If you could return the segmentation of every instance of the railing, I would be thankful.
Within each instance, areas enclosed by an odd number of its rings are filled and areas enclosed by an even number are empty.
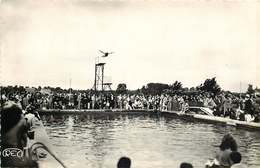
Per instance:
[[[63,168],[67,168],[67,166],[58,158],[57,157],[47,146],[40,142],[38,142],[34,143],[33,145],[31,145],[29,153],[29,157],[32,158],[32,154],[35,152],[36,152],[37,149],[41,148],[48,152],[55,160],[61,164]],[[36,145],[40,145],[38,146],[37,146],[34,148],[32,147]]]

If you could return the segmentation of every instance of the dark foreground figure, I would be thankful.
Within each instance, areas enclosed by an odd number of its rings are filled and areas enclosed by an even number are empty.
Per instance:
[[[38,167],[37,162],[31,160],[26,156],[25,147],[27,147],[28,129],[29,131],[28,125],[20,107],[16,104],[12,102],[6,102],[1,110],[1,152],[2,150],[1,159],[1,167]]]
[[[206,163],[206,168],[246,168],[247,166],[241,163],[242,157],[240,153],[238,152],[238,148],[236,140],[234,139],[232,135],[228,134],[226,134],[223,138],[219,148],[220,149],[215,158],[212,162]]]
[[[118,162],[117,167],[118,168],[130,168],[131,166],[131,162],[130,158],[126,157],[121,157]]]
[[[184,162],[182,164],[181,162],[180,168],[193,168],[192,164]]]

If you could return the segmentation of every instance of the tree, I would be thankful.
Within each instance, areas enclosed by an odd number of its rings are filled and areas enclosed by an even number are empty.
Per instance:
[[[57,93],[63,92],[63,89],[59,88],[61,87],[57,87],[53,90]]]
[[[158,95],[162,94],[164,90],[166,90],[170,88],[168,84],[158,83],[149,83],[145,86],[147,87],[142,87],[142,93],[154,95]]]
[[[178,81],[175,81],[171,86],[170,84],[170,89],[173,91],[177,91],[182,89],[182,83]]]
[[[211,92],[215,94],[213,95],[215,95],[221,91],[221,89],[219,85],[217,84],[216,77],[215,77],[211,79],[206,79],[205,82],[198,87],[199,89],[200,90],[208,92]]]
[[[127,85],[125,83],[122,83],[118,84],[116,91],[117,92],[121,94],[124,93],[126,93],[127,89]]]
[[[256,91],[253,89],[253,85],[251,84],[248,85],[247,93],[250,94],[252,94]]]

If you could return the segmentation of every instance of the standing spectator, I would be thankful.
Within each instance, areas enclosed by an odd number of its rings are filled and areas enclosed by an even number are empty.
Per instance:
[[[248,121],[253,121],[254,119],[254,108],[252,99],[248,93],[245,98],[244,108],[245,114],[245,120]]]
[[[244,109],[246,113],[251,115],[252,117],[254,114],[253,102],[249,94],[247,94],[245,98],[245,105]]]
[[[77,109],[81,109],[81,99],[82,101],[81,93],[78,94],[80,95],[78,95],[76,100],[77,102]]]
[[[25,94],[23,98],[22,99],[22,108],[25,109],[29,104],[29,94]]]

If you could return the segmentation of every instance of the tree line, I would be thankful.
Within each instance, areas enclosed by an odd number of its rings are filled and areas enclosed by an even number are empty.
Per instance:
[[[171,94],[181,93],[185,93],[194,94],[204,92],[208,92],[213,94],[216,95],[222,91],[223,91],[220,86],[217,82],[216,77],[212,77],[214,78],[207,79],[202,83],[196,87],[192,87],[190,88],[186,87],[185,88],[181,82],[176,80],[175,82],[171,84],[159,83],[149,83],[146,85],[136,90],[128,90],[127,88],[127,84],[123,83],[118,84],[117,89],[115,90],[110,91],[110,92],[120,94],[131,93],[136,94],[143,93],[141,94],[152,95],[160,95],[164,93]],[[91,89],[85,90],[75,90],[71,88],[67,89],[63,89],[60,87],[53,87],[47,86],[43,87],[39,86],[38,88],[33,87],[33,88],[21,86],[10,86],[4,87],[1,89],[1,93],[3,91],[7,93],[18,92],[24,92],[29,90],[29,92],[35,92],[45,90],[49,90],[50,92],[59,93],[65,93],[72,92],[70,93],[83,92],[95,92]],[[252,84],[248,84],[248,88],[246,93],[250,94],[254,94],[256,92],[260,92],[260,88],[254,88]]]
[[[149,83],[146,85],[141,87],[141,89],[138,89],[134,92],[140,93],[154,95],[159,95],[165,93],[173,94],[176,93],[188,93],[193,94],[205,92],[211,93],[214,95],[216,95],[223,91],[219,84],[217,82],[216,77],[212,77],[214,78],[207,79],[202,83],[196,87],[186,88],[188,87],[183,87],[183,84],[179,81],[175,81],[175,82],[171,84],[157,83]],[[119,83],[117,87],[116,92],[119,93],[126,93],[130,91],[128,90],[127,89],[127,85],[124,83]],[[246,93],[251,94],[255,93],[256,92],[260,92],[260,89],[256,88],[254,89],[252,84],[248,84],[248,88]]]

